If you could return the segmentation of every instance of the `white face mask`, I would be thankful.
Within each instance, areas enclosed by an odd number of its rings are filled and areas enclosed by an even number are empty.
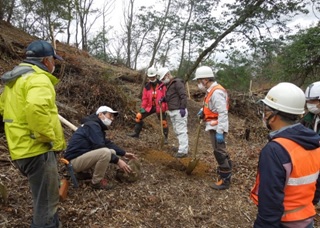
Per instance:
[[[198,88],[203,91],[207,90],[206,89],[204,85],[200,82],[199,84],[198,82]]]
[[[167,78],[161,82],[165,83],[163,84],[168,84],[170,81],[171,80]]]
[[[320,110],[317,106],[317,104],[313,104],[307,103],[307,108],[311,113],[315,114],[319,114],[320,112]]]
[[[151,80],[150,79],[148,80],[152,83],[156,82],[157,79]]]
[[[55,70],[55,66],[53,66],[52,71],[50,72],[52,75]]]
[[[268,121],[265,117],[265,113],[263,113],[262,116],[262,121],[263,127],[267,128],[268,130],[272,130],[270,125],[269,124],[269,119]]]
[[[110,126],[112,122],[113,121],[108,118],[106,118],[103,120],[102,121],[105,126]]]

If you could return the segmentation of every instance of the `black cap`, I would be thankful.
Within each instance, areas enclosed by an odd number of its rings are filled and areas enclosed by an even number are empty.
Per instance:
[[[63,58],[61,56],[57,55],[54,49],[51,44],[45,41],[41,40],[35,40],[37,41],[33,41],[27,48],[26,55],[28,57],[45,57],[52,56],[55,58],[53,59],[63,60]]]

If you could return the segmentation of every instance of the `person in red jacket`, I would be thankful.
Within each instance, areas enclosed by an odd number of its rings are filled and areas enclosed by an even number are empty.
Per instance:
[[[147,72],[147,74],[149,81],[145,86],[143,90],[141,106],[140,111],[136,115],[134,132],[127,135],[129,136],[139,138],[139,136],[143,126],[143,119],[155,113],[157,113],[159,120],[160,118],[160,105],[161,103],[161,108],[163,120],[162,121],[163,128],[163,132],[165,136],[165,144],[169,143],[167,139],[168,137],[168,126],[166,118],[166,111],[168,110],[167,103],[159,102],[161,98],[165,96],[166,92],[166,86],[162,82],[157,79],[157,71],[155,67],[150,67]]]
[[[313,228],[313,219],[316,214],[314,205],[319,202],[320,194],[320,181],[319,177],[320,163],[320,149],[319,147],[320,137],[317,133],[298,122],[299,118],[305,111],[305,97],[303,91],[298,87],[292,83],[282,82],[270,89],[266,96],[261,102],[261,112],[264,125],[271,131],[268,136],[269,141],[262,149],[259,156],[258,171],[255,184],[251,191],[250,197],[258,207],[258,213],[254,224],[254,228],[275,227],[287,227],[292,228],[294,227]]]

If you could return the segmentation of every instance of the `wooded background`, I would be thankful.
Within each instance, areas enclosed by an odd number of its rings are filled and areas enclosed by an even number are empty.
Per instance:
[[[173,74],[188,81],[193,77],[193,73],[200,64],[211,66],[216,73],[218,81],[228,89],[243,91],[248,91],[251,79],[255,88],[267,87],[281,81],[290,81],[302,87],[320,79],[319,74],[320,50],[320,33],[319,22],[307,28],[295,28],[294,32],[288,25],[294,16],[311,14],[316,18],[320,18],[320,0],[236,0],[232,1],[206,0],[159,0],[157,4],[152,6],[136,8],[136,0],[129,0],[123,1],[124,9],[114,9],[116,0],[106,0],[102,3],[98,0],[0,0],[0,20],[4,20],[30,34],[46,40],[52,40],[60,33],[64,33],[67,38],[65,42],[88,52],[93,56],[108,62],[136,69],[143,60],[149,66],[169,66]],[[110,26],[110,16],[114,10],[119,10],[123,15],[123,23],[119,22],[120,32],[114,39],[115,28]],[[218,51],[226,54],[226,61],[217,61],[216,55]],[[102,24],[98,32],[92,29],[95,24]],[[97,1],[101,3],[101,7],[96,6]],[[172,55],[179,56],[173,59]]]

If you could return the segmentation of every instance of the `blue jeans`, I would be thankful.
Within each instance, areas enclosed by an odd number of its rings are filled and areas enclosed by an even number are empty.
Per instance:
[[[57,211],[59,200],[59,178],[58,173],[56,156],[55,152],[50,151],[43,154],[34,157],[16,160],[14,161],[20,172],[28,178],[29,184],[31,189],[33,201],[33,218],[31,228],[59,228],[59,221]]]

